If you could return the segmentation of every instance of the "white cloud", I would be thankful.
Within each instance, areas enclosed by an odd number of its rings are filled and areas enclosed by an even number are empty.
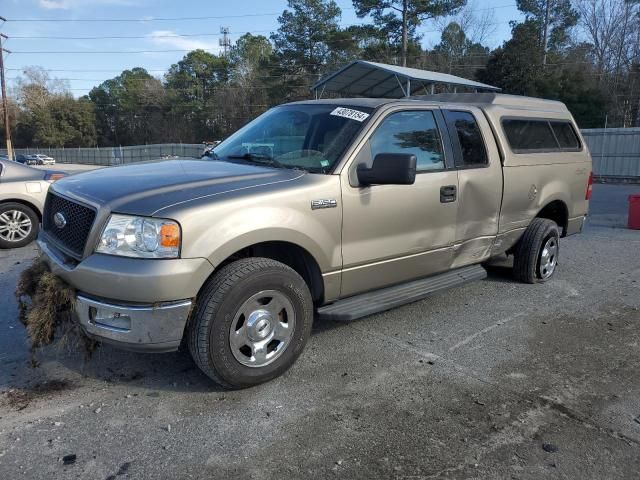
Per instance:
[[[38,0],[38,3],[41,8],[52,10],[58,9],[67,10],[74,8],[99,5],[113,5],[128,6],[133,4],[133,0]]]
[[[189,50],[202,49],[216,53],[220,50],[220,48],[217,42],[201,40],[190,37],[179,37],[174,31],[168,30],[156,30],[147,35],[147,36],[152,43],[156,45],[166,47],[170,49]]]

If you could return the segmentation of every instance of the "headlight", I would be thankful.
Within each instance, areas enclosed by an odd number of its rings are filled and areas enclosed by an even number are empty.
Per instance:
[[[177,222],[171,220],[113,214],[110,218],[102,233],[96,252],[112,255],[145,258],[178,258],[181,242],[181,230]]]

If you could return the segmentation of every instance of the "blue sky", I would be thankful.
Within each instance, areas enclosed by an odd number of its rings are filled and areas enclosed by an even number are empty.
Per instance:
[[[115,76],[125,69],[141,66],[159,77],[188,50],[202,47],[217,54],[220,26],[230,27],[232,41],[247,32],[268,36],[278,28],[277,17],[286,8],[287,0],[3,0],[0,12],[8,21],[0,27],[0,31],[11,37],[4,46],[14,52],[7,56],[5,61],[10,87],[25,66],[36,65],[52,70],[50,76],[68,80],[68,85],[75,96],[83,95],[102,81]],[[491,32],[485,43],[492,47],[500,45],[510,34],[509,21],[522,18],[515,6],[515,0],[469,0],[478,16],[487,15],[491,24]],[[342,9],[342,25],[364,22],[357,18],[349,0],[336,0]],[[424,46],[430,46],[438,42],[437,25],[430,23],[421,28]],[[141,37],[137,38],[87,38],[57,39],[32,37]],[[22,21],[30,19],[45,19],[46,21]],[[84,52],[80,53],[50,53],[46,52]],[[162,53],[157,50],[175,50]],[[176,38],[176,34],[189,36]],[[89,19],[101,21],[80,21]],[[201,17],[221,17],[205,19]]]

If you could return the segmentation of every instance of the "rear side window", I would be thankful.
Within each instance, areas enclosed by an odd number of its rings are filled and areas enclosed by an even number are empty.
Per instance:
[[[552,121],[550,123],[561,149],[572,150],[576,150],[580,148],[580,142],[570,122],[560,122]]]
[[[462,167],[485,166],[489,163],[483,138],[479,127],[475,118],[472,113],[465,111],[445,111],[444,113],[449,129],[454,131],[458,141],[458,146],[454,140],[454,148],[458,150],[455,161],[457,167]]]
[[[516,152],[539,151],[553,151],[559,149],[555,136],[548,121],[544,120],[536,120],[504,119],[502,124],[509,143],[512,149]]]

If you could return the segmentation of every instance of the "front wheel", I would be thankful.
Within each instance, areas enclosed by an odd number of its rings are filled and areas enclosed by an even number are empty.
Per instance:
[[[558,225],[552,220],[535,217],[524,233],[515,250],[513,271],[516,279],[526,283],[543,283],[553,276],[557,266],[559,255],[559,239],[560,235]]]
[[[249,258],[236,261],[224,267],[209,280],[198,297],[188,331],[189,348],[196,363],[208,376],[225,388],[245,388],[268,381],[284,373],[295,361],[302,351],[310,335],[313,319],[313,304],[310,292],[305,282],[294,270],[279,262],[264,258]]]

